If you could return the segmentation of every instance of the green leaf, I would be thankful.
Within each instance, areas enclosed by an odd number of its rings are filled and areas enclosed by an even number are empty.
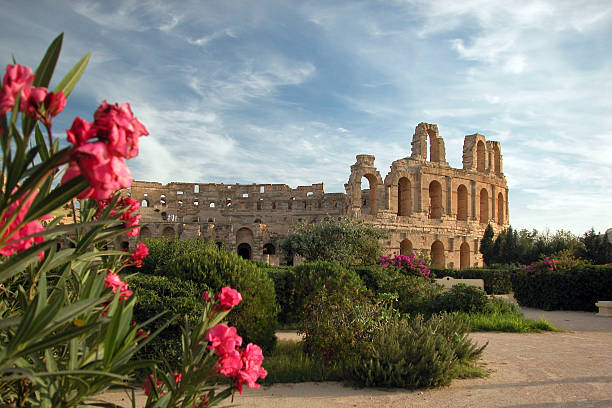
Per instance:
[[[46,250],[56,243],[53,241],[47,241],[39,244],[35,245],[28,249],[17,254],[11,256],[0,265],[0,282],[4,282],[11,277],[16,274],[23,271],[27,265],[38,261],[38,253]]]
[[[45,161],[49,159],[50,156],[49,149],[46,144],[46,142],[38,124],[36,124],[35,129],[35,135],[36,145],[40,150],[40,154],[41,160]]]
[[[66,98],[69,96],[81,77],[88,64],[91,54],[87,53],[66,75],[58,85],[53,92],[59,93],[59,91],[63,91]]]
[[[89,183],[82,175],[72,179],[65,183],[58,185],[45,199],[45,203],[42,205],[35,208],[34,211],[30,210],[27,215],[26,220],[34,220],[46,215],[59,208],[85,190],[89,187]]]

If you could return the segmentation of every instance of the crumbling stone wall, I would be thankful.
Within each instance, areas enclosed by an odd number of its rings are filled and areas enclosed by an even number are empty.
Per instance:
[[[463,150],[463,169],[454,169],[446,162],[444,142],[435,124],[419,123],[412,137],[412,156],[394,161],[384,180],[374,164],[375,156],[362,154],[356,156],[344,193],[325,193],[323,183],[293,188],[283,184],[229,184],[171,183],[164,185],[155,182],[135,181],[126,193],[141,202],[142,226],[139,239],[160,236],[183,239],[201,237],[213,239],[219,244],[246,257],[277,265],[287,262],[278,245],[281,239],[299,222],[319,222],[334,217],[359,217],[389,232],[389,238],[383,243],[388,250],[406,254],[414,251],[431,257],[435,265],[455,268],[482,265],[482,257],[478,250],[480,239],[488,222],[498,231],[509,225],[508,190],[502,167],[501,147],[499,142],[486,140],[485,136],[478,134],[465,136]]]

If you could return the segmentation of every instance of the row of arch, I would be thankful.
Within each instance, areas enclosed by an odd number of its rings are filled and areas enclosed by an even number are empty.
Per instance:
[[[436,268],[445,268],[446,264],[445,253],[445,249],[443,243],[439,240],[437,240],[432,243],[430,250],[430,254],[432,262],[432,266]],[[470,247],[467,242],[463,242],[460,246],[460,263],[459,268],[462,269],[467,268],[471,266],[471,260]],[[412,243],[409,239],[405,239],[400,242],[400,255],[408,255],[414,252]]]
[[[410,216],[412,212],[411,185],[410,180],[406,177],[402,177],[398,180],[397,191],[397,216]],[[428,189],[429,207],[429,219],[440,219],[443,213],[442,198],[442,187],[439,181],[435,180],[430,182]],[[457,198],[456,219],[460,221],[468,221],[468,192],[467,188],[464,184],[460,184],[456,189]],[[374,215],[378,212],[377,199],[376,178],[370,174],[362,176],[367,179],[369,183],[369,200],[365,200],[362,204],[362,210],[369,211],[370,214]],[[485,224],[489,223],[490,215],[489,209],[490,205],[489,193],[486,188],[482,188],[479,193],[479,222]],[[505,202],[503,192],[497,194],[496,207],[496,220],[498,224],[503,225],[505,221]]]

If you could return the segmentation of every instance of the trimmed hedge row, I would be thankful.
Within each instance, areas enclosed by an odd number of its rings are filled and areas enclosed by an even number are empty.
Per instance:
[[[603,266],[597,265],[584,265],[565,270],[547,271],[536,273],[529,273],[522,270],[517,271],[513,279],[514,296],[522,306],[532,307],[547,310],[568,310],[597,311],[595,303],[600,300],[612,300],[612,265]]]
[[[432,274],[437,278],[443,278],[447,276],[458,279],[483,279],[485,292],[488,294],[507,294],[513,291],[512,277],[514,270],[504,269],[431,269]]]

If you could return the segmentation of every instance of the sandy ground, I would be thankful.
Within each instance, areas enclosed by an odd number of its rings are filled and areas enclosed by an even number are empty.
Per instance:
[[[269,407],[313,408],[320,407],[461,407],[485,408],[492,407],[517,408],[549,408],[556,407],[579,408],[612,408],[612,318],[597,316],[593,313],[556,311],[548,312],[532,309],[523,309],[525,316],[535,319],[544,318],[558,327],[569,331],[560,333],[522,334],[502,333],[475,333],[470,336],[480,344],[489,342],[482,360],[484,366],[492,372],[489,377],[454,381],[450,387],[413,391],[373,389],[359,389],[332,382],[316,383],[280,384],[255,390],[247,389],[232,402],[221,406],[246,407],[250,408]],[[123,393],[107,393],[104,399],[127,406],[129,402]],[[295,338],[295,333],[279,333],[279,337],[284,339]]]

